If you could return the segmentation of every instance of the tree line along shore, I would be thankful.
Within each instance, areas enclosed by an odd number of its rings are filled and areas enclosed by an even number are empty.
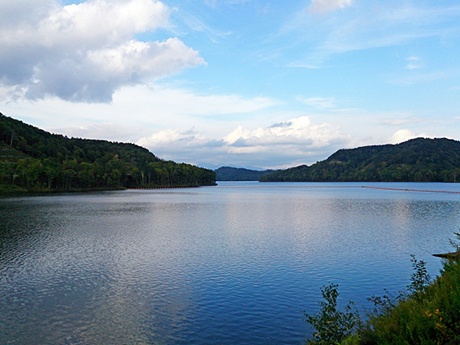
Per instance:
[[[148,188],[214,185],[216,178],[214,171],[189,164],[162,160],[146,149],[134,144],[74,138],[53,134],[6,116],[0,113],[0,192],[36,192],[102,190],[134,188]]]

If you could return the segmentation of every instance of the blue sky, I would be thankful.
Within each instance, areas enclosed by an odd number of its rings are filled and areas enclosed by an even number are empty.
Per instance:
[[[396,143],[418,136],[460,138],[460,4],[455,1],[290,0],[286,1],[240,0],[89,0],[83,1],[17,0],[0,2],[0,112],[52,132],[77,137],[132,142],[146,147],[161,158],[213,168],[225,165],[252,168],[284,168],[323,160],[338,149],[377,144]]]

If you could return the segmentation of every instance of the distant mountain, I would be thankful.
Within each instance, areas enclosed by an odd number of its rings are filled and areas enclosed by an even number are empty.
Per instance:
[[[224,166],[226,167],[221,167],[215,170],[216,174],[216,180],[219,181],[258,181],[263,174],[269,172],[269,170],[263,171],[252,170],[243,168],[238,168],[230,167]]]
[[[411,182],[455,182],[460,181],[460,142],[444,138],[433,139],[417,138],[395,145],[382,145],[361,147],[353,149],[341,149],[325,160],[309,166],[304,165],[288,169],[275,171],[261,176],[260,181],[264,182],[285,181],[325,182],[334,181],[354,181]]]
[[[127,143],[117,143],[101,140],[91,140],[71,138],[53,134],[6,116],[0,113],[0,191],[58,191],[156,187],[215,185],[215,172],[184,163],[179,164],[171,161],[163,161],[143,147]]]

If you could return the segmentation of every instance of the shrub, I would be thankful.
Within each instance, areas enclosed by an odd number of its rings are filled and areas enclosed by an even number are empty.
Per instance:
[[[312,339],[308,340],[308,344],[319,345],[325,345],[338,344],[355,331],[361,322],[358,313],[354,307],[353,303],[349,302],[345,308],[344,312],[337,310],[338,285],[334,284],[329,284],[331,285],[323,286],[321,290],[324,301],[320,302],[321,309],[317,314],[311,315],[304,313],[307,319],[307,322],[314,326],[316,331]]]
[[[305,314],[307,321],[317,330],[308,344],[321,345],[340,344],[344,345],[417,344],[460,344],[460,262],[456,259],[446,260],[441,271],[441,275],[432,281],[426,270],[426,263],[422,260],[417,260],[413,254],[411,258],[413,270],[408,288],[394,297],[387,292],[382,296],[374,296],[368,299],[374,303],[374,309],[370,314],[368,320],[362,322],[352,302],[348,303],[344,311],[337,311],[338,285],[332,284],[322,287],[322,294],[324,301],[320,303],[321,310],[315,315]],[[460,241],[460,233],[456,233],[457,237]]]

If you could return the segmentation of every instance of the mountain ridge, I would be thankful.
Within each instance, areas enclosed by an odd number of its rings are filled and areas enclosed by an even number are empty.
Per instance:
[[[0,191],[59,191],[137,188],[214,185],[216,174],[211,170],[202,168],[189,164],[162,160],[145,148],[131,143],[121,143],[102,140],[71,138],[61,135],[49,133],[41,129],[4,115],[0,112],[0,187]]]
[[[244,168],[239,168],[227,166],[222,166],[215,170],[216,174],[216,180],[219,181],[258,181],[262,175],[272,170],[263,170],[263,171]]]
[[[444,138],[415,138],[399,144],[372,145],[349,149],[340,149],[324,160],[310,166],[304,165],[276,171],[262,175],[260,179],[261,182],[457,182],[460,178],[460,141]]]

